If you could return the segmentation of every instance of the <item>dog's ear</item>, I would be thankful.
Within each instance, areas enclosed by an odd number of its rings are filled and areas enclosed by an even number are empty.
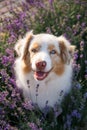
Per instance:
[[[60,36],[59,38],[58,36],[58,40],[60,51],[60,55],[64,63],[69,63],[71,59],[75,49],[75,46],[70,44],[70,43],[64,36]]]
[[[69,49],[69,53],[71,56],[72,58],[75,51],[76,47],[75,45],[70,45]]]
[[[15,50],[17,54],[17,55],[23,59],[25,59],[27,54],[28,54],[28,50],[30,42],[31,41],[33,37],[33,33],[32,32],[28,32],[24,37],[25,38],[20,38],[16,44],[15,46]]]
[[[18,40],[17,44],[15,45],[15,49],[18,55],[21,59],[20,63],[21,62],[22,69],[24,73],[29,73],[31,71],[30,62],[30,58],[28,57],[30,57],[28,49],[29,49],[29,46],[31,41],[33,37],[34,36],[32,32],[28,32],[23,39]]]

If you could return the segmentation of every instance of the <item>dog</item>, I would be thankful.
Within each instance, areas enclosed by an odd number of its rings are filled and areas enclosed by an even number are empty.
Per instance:
[[[15,50],[16,50],[18,56],[15,61],[14,66],[14,68],[16,76],[16,80],[17,86],[23,90],[24,97],[30,99],[33,103],[38,105],[41,109],[45,107],[47,105],[51,107],[54,107],[55,104],[61,105],[61,103],[63,100],[65,95],[69,93],[72,87],[71,86],[73,71],[72,63],[73,61],[72,55],[74,51],[75,47],[74,45],[71,45],[69,41],[63,36],[56,37],[56,36],[49,34],[45,34],[45,33],[34,35],[33,32],[28,32],[24,37],[24,38],[19,39],[15,46]]]

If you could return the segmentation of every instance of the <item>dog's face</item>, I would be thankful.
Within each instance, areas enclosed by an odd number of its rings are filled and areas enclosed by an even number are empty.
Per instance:
[[[65,69],[65,65],[70,64],[71,58],[71,53],[74,49],[75,47],[70,45],[70,44],[63,36],[59,37],[56,37],[52,35],[48,34],[43,34],[33,35],[32,33],[28,33],[25,37],[25,38],[19,41],[16,45],[16,50],[20,57],[22,61],[22,68],[25,74],[26,73],[30,73],[28,72],[33,71],[34,73],[34,78],[38,80],[43,80],[52,72],[53,72],[59,76],[63,74]]]

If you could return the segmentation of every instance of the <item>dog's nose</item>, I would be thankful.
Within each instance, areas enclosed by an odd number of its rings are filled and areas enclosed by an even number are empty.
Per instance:
[[[36,65],[37,69],[41,70],[45,69],[46,65],[46,61],[39,61],[41,62],[37,62]]]

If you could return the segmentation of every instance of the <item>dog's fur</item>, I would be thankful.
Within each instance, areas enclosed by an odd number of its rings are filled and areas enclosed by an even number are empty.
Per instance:
[[[56,103],[60,104],[65,94],[69,92],[71,88],[72,74],[72,54],[74,50],[75,47],[70,45],[69,41],[64,37],[62,36],[58,37],[48,34],[41,34],[35,35],[31,32],[28,32],[24,38],[19,40],[15,46],[15,49],[18,55],[18,57],[15,61],[15,65],[14,67],[16,74],[16,78],[17,86],[23,89],[24,97],[29,98],[31,99],[33,103],[37,103],[40,108],[44,108],[46,104],[47,105],[53,107]]]

